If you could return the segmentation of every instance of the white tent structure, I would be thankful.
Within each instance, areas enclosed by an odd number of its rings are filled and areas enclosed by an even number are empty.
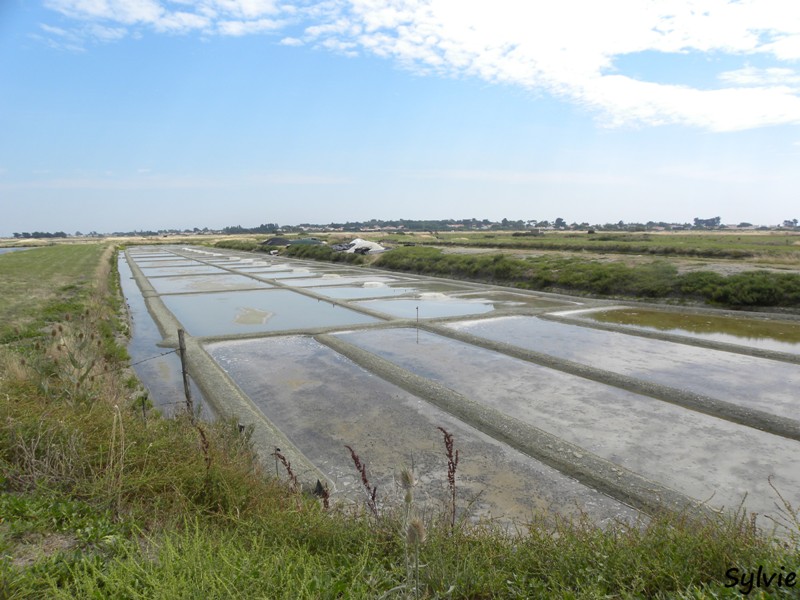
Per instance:
[[[349,253],[378,253],[386,251],[386,248],[377,243],[361,239],[362,238],[356,238],[350,243],[350,247],[345,251]]]

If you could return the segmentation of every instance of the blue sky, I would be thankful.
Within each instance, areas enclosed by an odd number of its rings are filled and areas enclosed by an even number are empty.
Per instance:
[[[565,219],[569,222],[691,221],[695,217],[774,224],[800,215],[800,3],[777,0],[562,0],[558,2],[443,0],[2,0],[0,14],[0,236],[23,231],[107,231],[172,228],[406,218]]]

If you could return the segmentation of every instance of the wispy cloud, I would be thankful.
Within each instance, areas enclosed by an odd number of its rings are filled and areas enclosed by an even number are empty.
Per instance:
[[[136,176],[118,175],[112,172],[94,175],[57,176],[43,177],[41,175],[51,175],[49,171],[34,172],[35,178],[0,181],[0,190],[99,190],[112,191],[135,190],[190,190],[252,188],[271,186],[291,186],[344,185],[352,183],[352,179],[346,176],[328,174],[284,171],[244,174],[235,176],[197,177],[157,174],[148,168],[136,169]],[[0,176],[5,171],[0,168]]]
[[[527,0],[495,0],[491,3],[459,0],[298,0],[281,3],[269,0],[46,0],[47,6],[70,18],[109,29],[107,40],[95,32],[94,39],[108,41],[123,28],[149,28],[158,32],[237,36],[301,28],[279,39],[282,45],[307,44],[352,56],[362,52],[394,60],[405,68],[428,74],[477,77],[489,82],[516,85],[537,93],[545,92],[595,112],[607,126],[642,126],[681,124],[716,131],[731,131],[777,124],[800,124],[800,94],[794,62],[800,59],[800,3],[781,0],[562,0],[558,2],[531,2]],[[650,51],[670,56],[691,52],[742,59],[743,68],[713,75],[702,89],[688,85],[665,84],[625,75],[614,65],[620,57]],[[747,60],[756,57],[768,66],[757,69],[747,66]]]
[[[406,174],[409,178],[452,180],[516,185],[521,184],[574,184],[597,185],[611,185],[615,186],[635,183],[635,177],[604,173],[582,172],[545,171],[541,172],[499,170],[434,170],[414,171]]]

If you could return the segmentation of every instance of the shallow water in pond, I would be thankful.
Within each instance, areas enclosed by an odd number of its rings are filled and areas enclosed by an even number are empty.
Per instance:
[[[250,266],[240,267],[236,270],[244,272],[270,272],[291,271],[292,267],[288,265],[284,264],[271,265],[267,264],[260,265],[256,264]]]
[[[194,275],[187,275],[172,277],[164,277],[154,278],[149,281],[157,292],[166,294],[175,293],[219,291],[242,289],[265,288],[263,289],[274,287],[270,284],[242,275],[227,273],[226,274]]]
[[[140,251],[128,250],[128,255],[135,261],[143,259],[152,259],[156,260],[165,259],[173,259],[184,258],[172,252]]]
[[[136,259],[135,261],[138,266],[143,269],[156,268],[187,267],[196,267],[203,266],[202,263],[192,260],[178,260],[170,259],[150,260]]]
[[[400,318],[412,318],[429,319],[434,318],[480,314],[494,310],[493,303],[486,301],[474,300],[470,301],[458,300],[443,294],[432,293],[427,296],[423,295],[417,298],[409,299],[373,300],[357,302],[353,304]]]
[[[748,510],[772,513],[776,497],[769,488],[767,477],[772,474],[778,488],[792,497],[800,495],[800,470],[795,466],[800,443],[692,411],[667,403],[425,332],[416,332],[413,328],[340,333],[335,335],[414,373],[437,382],[472,399],[575,444],[586,450],[695,498],[703,500],[713,496],[713,505],[735,507],[748,492]]]
[[[181,275],[221,274],[226,273],[225,270],[212,266],[199,263],[194,264],[181,267],[143,267],[142,271],[148,278],[161,277],[171,277]]]
[[[701,314],[695,314],[639,309],[626,308],[610,310],[596,311],[573,315],[578,317],[591,319],[600,322],[617,324],[645,330],[658,331],[763,349],[794,353],[800,353],[800,323],[783,322]]]
[[[644,380],[690,391],[797,420],[800,413],[800,404],[797,391],[800,387],[800,366],[787,363],[683,344],[605,331],[531,317],[505,317],[475,322],[449,323],[448,327],[483,337]]]
[[[348,309],[286,290],[274,290],[228,292],[162,296],[164,303],[192,336],[217,336],[311,328],[352,325],[379,322],[376,318]]]
[[[265,279],[293,279],[306,278],[317,275],[317,273],[304,268],[296,268],[286,271],[282,271],[270,272],[262,274],[258,272],[249,272]]]
[[[33,247],[14,247],[12,248],[0,248],[0,255],[5,254],[21,251],[33,249]]]
[[[376,282],[376,285],[370,285],[368,281],[367,283],[361,286],[340,286],[310,287],[305,289],[311,292],[334,299],[351,299],[376,298],[398,296],[408,293],[413,290],[389,287],[382,283]]]
[[[494,303],[495,309],[502,308],[552,308],[568,306],[574,306],[578,303],[550,299],[539,296],[524,294],[520,294],[509,292],[485,292],[473,292],[458,294],[458,298],[462,299],[473,298],[481,300],[486,300]]]
[[[401,467],[413,463],[420,482],[416,492],[417,503],[430,502],[437,508],[447,489],[447,466],[442,437],[436,426],[441,426],[453,434],[460,457],[458,468],[458,504],[462,507],[477,498],[469,513],[472,517],[493,515],[522,520],[529,519],[535,511],[551,509],[559,514],[577,516],[577,506],[595,522],[607,523],[616,518],[631,520],[635,514],[633,510],[492,439],[415,396],[376,377],[330,349],[307,337],[285,337],[207,344],[206,349],[269,418],[301,449],[303,453],[334,481],[338,492],[361,499],[360,482],[345,444],[352,446],[367,465],[370,481],[378,487],[378,500],[401,498],[394,482]]]
[[[395,283],[388,283],[389,287],[404,288],[413,288],[422,293],[447,293],[470,292],[473,288],[449,283],[425,280],[410,280],[406,281],[402,281]]]
[[[323,275],[311,278],[303,278],[293,279],[288,285],[295,287],[310,287],[361,283],[376,282],[397,282],[396,278],[377,276],[342,276],[330,274],[323,274]]]

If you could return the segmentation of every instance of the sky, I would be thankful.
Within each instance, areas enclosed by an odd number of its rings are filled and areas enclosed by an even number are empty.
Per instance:
[[[564,219],[568,222],[683,222],[720,216],[723,223],[777,224],[800,215],[800,2],[777,0],[322,0],[0,0],[0,237],[26,231],[102,232],[398,219]]]

